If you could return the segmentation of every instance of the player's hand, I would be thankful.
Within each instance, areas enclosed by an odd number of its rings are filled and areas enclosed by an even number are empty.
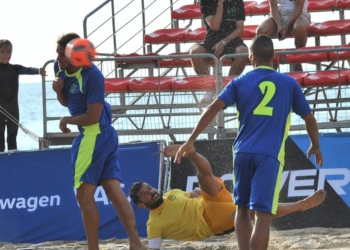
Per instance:
[[[193,152],[194,151],[194,147],[192,142],[187,141],[179,148],[176,154],[174,159],[174,163],[180,163],[182,158],[182,157],[186,157],[188,154]]]
[[[52,89],[57,93],[61,92],[63,88],[64,84],[63,80],[61,78],[57,78],[53,81],[52,88]]]
[[[44,68],[39,68],[39,74],[43,76],[46,76],[46,72]]]
[[[315,148],[311,145],[307,152],[307,156],[309,160],[311,156],[311,155],[315,155],[315,161],[318,166],[322,167],[323,163],[323,156],[321,152],[318,148]]]
[[[67,123],[63,120],[65,120],[65,117],[62,117],[60,120],[59,126],[60,130],[64,133],[68,133],[72,131],[68,128],[67,127]]]
[[[221,56],[224,50],[224,46],[225,47],[221,41],[219,42],[211,49],[215,50],[214,53],[214,54],[218,59]]]
[[[287,26],[283,26],[279,28],[278,29],[277,35],[278,34],[282,34],[278,37],[280,41],[285,39],[286,37],[287,39],[288,32],[288,28]]]

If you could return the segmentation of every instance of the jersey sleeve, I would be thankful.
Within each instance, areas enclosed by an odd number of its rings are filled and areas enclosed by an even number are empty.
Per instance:
[[[91,69],[91,71],[88,76],[86,81],[86,89],[83,91],[86,91],[87,97],[87,104],[102,103],[104,103],[104,95],[105,91],[104,86],[104,78],[102,74],[96,69]]]
[[[246,18],[245,13],[244,4],[243,0],[237,0],[236,5],[236,21],[245,21],[245,16]]]
[[[147,233],[148,239],[161,238],[162,238],[162,232],[160,228],[154,225],[153,224],[152,222],[148,221],[147,224]]]
[[[162,249],[162,239],[160,238],[151,238],[153,239],[149,239],[149,248],[154,249]]]
[[[217,7],[217,3],[216,3],[212,0],[203,0],[201,1],[200,2],[200,9],[203,16],[205,18],[209,16],[215,15]]]
[[[229,82],[229,83],[218,96],[218,98],[222,100],[225,104],[224,110],[225,109],[229,106],[234,105],[236,101],[235,95],[236,89],[236,87],[240,78],[241,77],[237,77]]]
[[[298,115],[303,118],[304,117],[310,113],[311,113],[311,109],[300,87],[296,81],[295,81],[293,97],[292,104],[292,110]]]

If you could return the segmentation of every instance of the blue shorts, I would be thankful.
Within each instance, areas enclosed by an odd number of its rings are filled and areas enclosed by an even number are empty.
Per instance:
[[[111,127],[99,134],[95,135],[85,135],[81,134],[74,139],[72,146],[72,158],[73,172],[74,188],[78,188],[84,182],[98,186],[100,181],[104,179],[117,179],[121,180],[121,173],[118,159],[119,151],[118,137],[117,133],[113,127]]]
[[[234,156],[234,200],[236,205],[244,207],[248,207],[252,210],[273,213],[271,214],[276,214],[280,189],[283,167],[276,158],[260,154],[248,153],[236,153]]]

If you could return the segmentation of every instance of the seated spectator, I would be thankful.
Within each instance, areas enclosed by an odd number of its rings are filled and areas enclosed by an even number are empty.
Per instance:
[[[240,37],[244,28],[245,14],[243,0],[232,1],[216,0],[200,0],[200,7],[202,15],[206,28],[206,35],[204,41],[196,45],[191,49],[190,54],[194,54],[209,53],[213,54],[219,58],[225,54],[248,53],[247,47]],[[206,62],[207,58],[192,58],[191,61],[194,69],[197,75],[209,75],[209,70]],[[246,57],[241,57],[239,58],[232,58],[232,64],[228,75],[240,75],[244,70],[246,63]],[[200,102],[205,103],[211,102],[216,93],[213,92],[207,92]]]
[[[308,4],[308,0],[269,0],[270,4],[270,17],[258,26],[256,33],[257,35],[264,34],[269,36],[272,38],[279,38],[280,42],[290,35],[294,36],[294,43],[296,48],[305,47],[307,42],[307,29],[311,22],[311,15],[307,12]],[[301,64],[294,64],[294,71],[302,71],[302,67]]]

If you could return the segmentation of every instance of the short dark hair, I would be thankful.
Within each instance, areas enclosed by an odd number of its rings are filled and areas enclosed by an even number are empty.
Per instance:
[[[140,189],[144,183],[145,182],[136,182],[135,184],[134,182],[129,191],[129,195],[132,201],[137,205],[140,203],[139,197],[137,193],[141,190]]]
[[[76,38],[80,38],[81,37],[77,34],[73,32],[69,32],[71,33],[64,34],[60,36],[57,40],[57,44],[58,44],[63,47],[67,47],[66,46],[71,40]]]
[[[274,55],[274,48],[272,40],[269,36],[265,35],[256,35],[252,40],[251,46],[250,47],[251,53],[252,53],[259,59],[266,62],[272,60]]]
[[[0,48],[10,46],[12,46],[12,44],[9,40],[5,39],[0,39]]]

